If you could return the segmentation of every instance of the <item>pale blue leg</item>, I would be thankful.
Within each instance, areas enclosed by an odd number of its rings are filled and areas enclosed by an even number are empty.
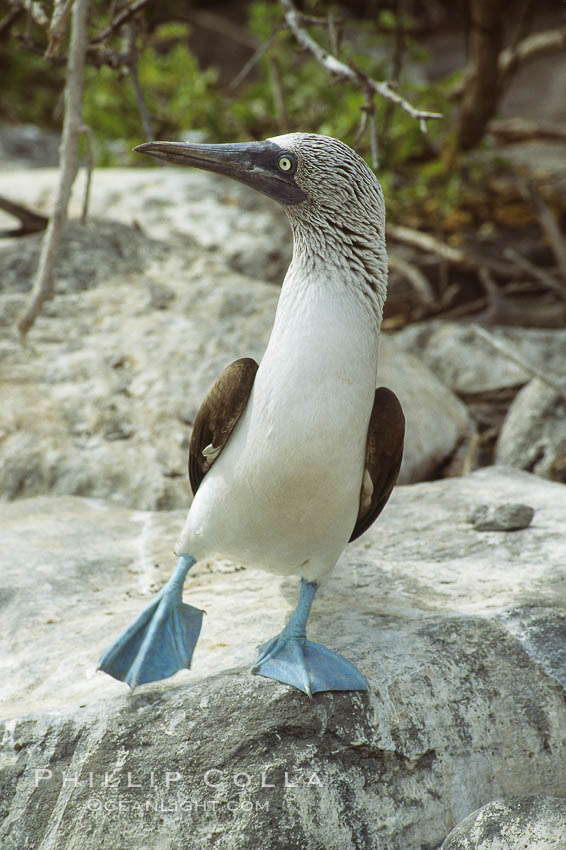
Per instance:
[[[313,600],[319,584],[302,579],[299,602],[288,623],[280,634],[260,646],[258,658],[253,667],[251,672],[294,686],[311,697],[316,692],[337,690],[344,691],[368,689],[367,681],[354,665],[341,656],[322,645],[310,642],[306,638],[306,626]]]
[[[138,685],[165,679],[181,669],[190,667],[193,652],[201,630],[203,611],[182,602],[183,585],[188,571],[196,562],[191,556],[179,556],[176,568],[172,576],[153,601],[117,639],[100,659],[99,668],[113,677],[129,684],[132,689]]]

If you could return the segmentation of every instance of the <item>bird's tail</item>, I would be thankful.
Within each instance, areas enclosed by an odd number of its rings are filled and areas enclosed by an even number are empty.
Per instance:
[[[117,639],[100,659],[98,668],[117,679],[125,682],[131,687],[167,678],[179,670],[190,666],[194,649],[201,630],[203,611],[182,602],[183,584],[188,571],[195,562],[194,558],[182,555],[179,559],[174,574],[155,599]]]

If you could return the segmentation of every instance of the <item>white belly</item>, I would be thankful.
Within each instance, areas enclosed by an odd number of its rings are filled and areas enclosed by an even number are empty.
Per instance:
[[[367,329],[355,322],[355,315],[339,314],[329,305],[329,316],[318,315],[318,323],[303,312],[295,321],[276,322],[270,343],[258,370],[248,405],[222,453],[204,478],[195,497],[176,549],[197,558],[219,555],[243,564],[282,574],[298,574],[315,581],[331,570],[351,535],[357,516],[364,467],[367,430],[375,389],[377,334],[368,346]],[[332,324],[340,315],[336,329]]]

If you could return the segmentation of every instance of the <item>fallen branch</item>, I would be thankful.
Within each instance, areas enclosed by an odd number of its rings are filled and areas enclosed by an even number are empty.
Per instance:
[[[495,137],[498,142],[505,143],[513,143],[534,140],[557,140],[562,141],[566,140],[566,122],[536,121],[519,117],[491,121],[487,127],[487,132]]]
[[[149,114],[140,82],[137,67],[138,56],[137,51],[137,30],[134,23],[128,27],[127,37],[128,53],[128,68],[134,91],[136,102],[141,119],[147,141],[154,141],[154,135]]]
[[[520,65],[546,54],[566,48],[566,28],[562,28],[533,34],[522,39],[513,49],[507,48],[500,52],[498,63],[499,74],[501,78],[506,77]],[[461,97],[466,85],[466,76],[455,84],[451,91],[451,97],[457,99]]]
[[[519,354],[511,348],[509,344],[496,340],[482,328],[477,325],[472,325],[471,328],[475,335],[491,346],[496,351],[519,366],[526,372],[532,376],[537,378],[551,388],[562,397],[566,399],[566,388],[551,378],[539,369],[528,362]]]
[[[98,36],[91,40],[90,45],[95,45],[107,40],[113,35],[136,14],[152,0],[138,0],[128,7]]]
[[[566,283],[566,244],[558,224],[552,212],[540,194],[531,182],[527,180],[524,190],[535,208],[540,225],[549,242],[558,264],[561,275]]]
[[[276,27],[270,37],[263,44],[259,46],[230,83],[228,88],[233,89],[237,88],[240,84],[248,75],[266,52],[272,45],[275,38],[281,27]]]
[[[425,233],[401,225],[388,225],[386,233],[389,238],[419,249],[436,255],[451,264],[476,270],[484,268],[497,275],[507,278],[516,276],[516,271],[511,264],[489,257],[483,256],[479,257],[465,252],[448,245]]]
[[[550,30],[532,34],[524,38],[513,48],[508,48],[502,51],[499,60],[500,75],[506,75],[515,69],[519,65],[548,53],[566,48],[566,27],[560,29]]]
[[[23,336],[29,331],[40,311],[43,303],[53,296],[53,276],[63,228],[66,218],[68,202],[78,166],[78,140],[83,127],[82,116],[82,94],[87,36],[88,8],[89,4],[88,0],[75,0],[72,11],[71,33],[65,92],[65,111],[60,151],[61,173],[55,206],[42,242],[38,270],[32,291],[26,308],[18,323],[19,332]]]
[[[73,0],[55,0],[48,32],[48,45],[45,54],[45,58],[52,58],[59,55],[64,41],[66,29],[67,19],[70,13]]]
[[[443,118],[442,114],[416,109],[405,99],[392,89],[389,82],[377,82],[355,67],[346,65],[319,45],[306,31],[301,25],[302,17],[300,12],[296,9],[291,0],[280,0],[286,22],[298,43],[332,74],[340,78],[348,80],[357,84],[366,92],[378,95],[398,106],[419,122],[422,130],[426,129],[426,120]]]
[[[80,133],[86,137],[87,147],[86,182],[80,221],[82,225],[86,224],[87,217],[90,198],[90,192],[93,168],[94,167],[93,146],[93,134],[90,127],[83,124]]]
[[[397,256],[389,254],[389,266],[390,270],[396,271],[408,280],[417,294],[424,303],[428,305],[434,305],[436,299],[432,288],[426,277],[416,266]]]
[[[10,4],[13,9],[21,9],[25,11],[33,22],[43,29],[47,29],[49,21],[46,14],[41,4],[35,0],[10,0]]]
[[[16,218],[21,222],[21,227],[16,229],[0,231],[0,237],[18,237],[41,231],[45,229],[48,223],[48,219],[44,216],[34,212],[22,205],[14,202],[0,195],[0,208]]]
[[[0,38],[8,35],[12,26],[20,17],[23,13],[23,9],[19,8],[15,8],[5,16],[0,22]]]
[[[524,257],[511,247],[507,246],[504,250],[504,256],[516,265],[521,270],[528,273],[548,289],[559,294],[562,299],[566,298],[566,291],[564,287],[547,272]]]

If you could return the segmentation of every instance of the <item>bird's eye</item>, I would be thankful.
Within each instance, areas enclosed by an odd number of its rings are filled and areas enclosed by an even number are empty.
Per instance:
[[[277,164],[280,170],[284,172],[290,172],[294,166],[293,162],[289,156],[282,156],[278,159]]]

